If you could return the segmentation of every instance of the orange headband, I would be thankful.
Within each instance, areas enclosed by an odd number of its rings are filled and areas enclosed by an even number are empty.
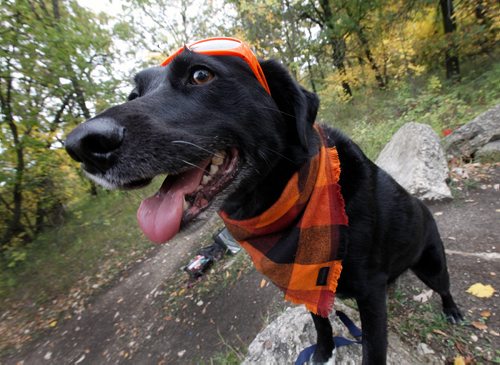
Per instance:
[[[166,66],[176,57],[183,52],[186,48],[191,51],[202,54],[216,56],[234,56],[242,58],[250,67],[259,82],[270,95],[271,93],[264,74],[255,55],[247,44],[235,38],[223,37],[218,37],[216,38],[209,38],[194,42],[184,47],[180,48],[161,63],[161,66]]]

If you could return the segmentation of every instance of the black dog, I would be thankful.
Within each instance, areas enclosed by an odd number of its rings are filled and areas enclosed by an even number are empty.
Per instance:
[[[158,174],[169,174],[158,194],[157,207],[153,201],[143,203],[142,222],[143,228],[153,240],[163,241],[169,238],[206,208],[222,209],[235,219],[250,218],[263,212],[276,201],[290,178],[318,149],[318,139],[313,127],[319,103],[317,96],[300,87],[276,61],[260,61],[271,92],[271,97],[261,86],[245,62],[237,57],[201,55],[187,50],[167,67],[155,67],[140,72],[135,78],[136,86],[124,104],[110,108],[76,128],[67,138],[66,147],[70,155],[82,164],[89,177],[108,188],[135,188],[145,186]],[[349,242],[336,294],[356,298],[362,322],[363,364],[382,364],[386,363],[387,327],[386,289],[388,285],[409,268],[427,285],[441,296],[444,313],[452,323],[463,318],[451,296],[444,248],[432,216],[424,204],[411,196],[386,173],[369,160],[353,142],[337,130],[323,127],[328,145],[337,147],[342,170],[340,183],[350,223],[341,236]],[[318,335],[318,345],[312,361],[323,364],[331,358],[334,347],[329,319],[312,315]]]

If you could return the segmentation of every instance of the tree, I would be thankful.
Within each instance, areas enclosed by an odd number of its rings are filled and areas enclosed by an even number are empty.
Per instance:
[[[126,0],[126,6],[128,10],[121,18],[120,27],[124,30],[123,37],[129,43],[133,43],[136,50],[147,50],[149,57],[143,61],[143,65],[159,64],[169,53],[174,51],[183,45],[198,39],[225,34],[224,14],[222,9],[216,7],[216,2],[199,2],[192,0]]]
[[[105,29],[107,20],[103,15],[99,18],[79,6],[76,1],[46,0],[6,0],[0,10],[0,21],[2,25],[0,45],[0,157],[0,244],[2,249],[14,239],[20,242],[29,241],[43,228],[44,224],[59,214],[69,191],[65,185],[65,179],[77,176],[66,168],[67,160],[62,148],[62,137],[66,129],[91,116],[91,109],[113,98],[116,82],[111,76],[111,33]],[[72,186],[77,192],[79,182],[71,181]]]
[[[440,0],[440,5],[443,21],[445,35],[447,42],[447,46],[445,50],[445,65],[447,78],[450,79],[454,78],[456,79],[460,77],[460,72],[458,54],[457,48],[453,39],[453,34],[456,29],[456,24],[454,16],[454,9],[452,0]]]
[[[352,96],[352,89],[346,77],[345,59],[346,55],[346,42],[347,32],[344,27],[339,27],[337,15],[334,13],[329,0],[319,0],[319,3],[311,2],[302,6],[302,13],[303,17],[308,19],[319,26],[323,36],[330,48],[332,64],[339,72],[341,76],[341,85],[346,96]]]

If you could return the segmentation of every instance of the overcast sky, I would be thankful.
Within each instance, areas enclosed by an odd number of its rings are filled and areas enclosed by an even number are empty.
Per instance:
[[[116,15],[121,12],[122,0],[77,0],[81,7],[82,6],[88,8],[97,13],[99,12],[103,12],[107,13],[111,15]]]

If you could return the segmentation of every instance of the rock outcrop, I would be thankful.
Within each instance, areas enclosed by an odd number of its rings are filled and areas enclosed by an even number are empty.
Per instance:
[[[491,160],[500,161],[500,104],[481,114],[471,121],[456,130],[441,141],[447,154],[457,158],[468,160],[475,159],[492,161]]]
[[[391,140],[384,148],[377,159],[376,164],[387,172],[401,185],[413,195],[423,200],[434,201],[446,200],[452,198],[451,192],[446,182],[449,172],[443,149],[438,136],[428,125],[416,123],[406,123],[394,135]]]
[[[303,306],[289,308],[266,327],[253,341],[249,347],[247,356],[242,365],[254,365],[261,364],[272,365],[293,364],[302,350],[316,342],[316,334],[310,313],[305,310]],[[389,333],[388,363],[401,365],[432,364],[439,364],[444,361],[430,354],[417,354],[418,343],[413,347],[406,346],[396,335]],[[336,364],[348,365],[362,364],[362,347],[358,344],[337,348]],[[360,322],[357,312],[343,304],[340,300],[336,300],[335,308],[344,312],[359,326]],[[348,329],[332,314],[331,319],[334,334],[349,338]]]

